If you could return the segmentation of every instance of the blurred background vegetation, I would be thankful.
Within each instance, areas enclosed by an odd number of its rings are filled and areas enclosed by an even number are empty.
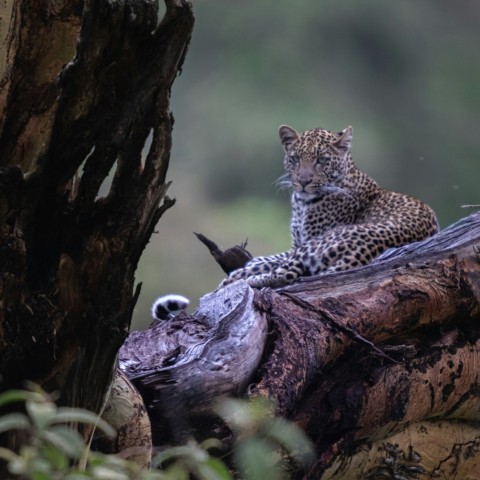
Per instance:
[[[255,255],[276,253],[289,247],[289,194],[277,190],[273,182],[282,174],[283,155],[276,130],[285,123],[300,131],[316,127],[337,131],[351,124],[354,130],[353,156],[358,166],[378,181],[383,187],[415,195],[433,206],[443,228],[471,211],[460,206],[479,203],[480,143],[479,125],[480,105],[480,2],[473,0],[386,1],[382,0],[241,0],[193,0],[196,24],[182,75],[176,80],[172,94],[172,109],[176,120],[169,176],[172,183],[169,193],[178,203],[163,216],[137,270],[137,280],[143,282],[142,294],[134,315],[133,329],[145,328],[150,320],[149,306],[159,294],[180,293],[191,297],[193,310],[199,297],[215,288],[224,276],[205,248],[191,232],[202,232],[225,248],[249,238],[249,250]]]

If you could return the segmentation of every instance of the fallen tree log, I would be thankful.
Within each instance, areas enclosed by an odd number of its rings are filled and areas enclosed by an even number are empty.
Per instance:
[[[480,339],[480,265],[477,245],[480,241],[480,213],[475,213],[427,240],[389,252],[373,264],[347,272],[307,278],[285,288],[253,290],[242,280],[203,297],[196,312],[153,326],[148,331],[132,333],[120,353],[120,365],[143,395],[151,417],[157,444],[170,441],[172,420],[181,433],[193,428],[211,433],[211,419],[204,421],[208,407],[219,394],[261,396],[275,399],[279,413],[297,421],[315,442],[318,458],[304,478],[386,478],[428,478],[435,473],[450,478],[480,478],[470,471],[480,460],[477,446],[469,450],[472,461],[466,465],[469,477],[452,470],[448,457],[458,444],[478,446],[480,435],[479,383],[478,370]],[[432,462],[419,437],[427,427],[432,442],[445,446],[444,456]],[[402,432],[409,446],[396,449],[389,446]],[[403,458],[409,450],[417,453],[413,461]],[[358,452],[368,451],[373,457],[358,457]]]

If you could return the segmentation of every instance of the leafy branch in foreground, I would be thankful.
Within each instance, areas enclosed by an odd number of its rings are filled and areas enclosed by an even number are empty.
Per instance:
[[[293,468],[306,467],[314,458],[314,451],[312,443],[301,429],[293,423],[275,415],[274,405],[262,398],[258,398],[250,402],[231,398],[224,398],[218,403],[216,411],[229,426],[235,435],[235,441],[233,454],[236,467],[244,478],[251,480],[280,480],[290,478],[290,473]]]
[[[208,452],[213,449],[220,452],[223,446],[218,439],[209,439],[199,444],[191,438],[185,445],[170,447],[162,451],[154,457],[152,470],[146,472],[138,465],[119,456],[90,451],[89,446],[74,426],[81,424],[89,425],[111,437],[115,437],[115,431],[100,417],[86,410],[75,408],[57,407],[51,397],[36,387],[32,391],[14,390],[0,394],[0,408],[15,403],[24,402],[24,413],[14,412],[0,416],[0,434],[10,432],[24,432],[25,442],[15,451],[0,447],[0,459],[7,462],[10,473],[29,480],[77,480],[86,479],[109,480],[188,480],[191,474],[200,480],[232,480],[234,475],[223,461]],[[293,463],[304,466],[314,457],[311,444],[302,431],[292,423],[275,416],[271,404],[259,399],[250,402],[234,399],[222,399],[218,404],[216,410],[235,434],[233,457],[241,478],[248,480],[263,480],[288,478],[287,469],[292,467]]]

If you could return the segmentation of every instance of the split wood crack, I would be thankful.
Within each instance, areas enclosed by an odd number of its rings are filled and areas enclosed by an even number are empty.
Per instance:
[[[350,338],[355,341],[371,350],[376,354],[396,364],[400,364],[404,361],[399,361],[388,355],[381,349],[350,327],[343,325],[325,311],[317,309],[310,303],[305,301],[294,295],[285,291],[280,292],[280,294],[288,298],[298,305],[305,309],[314,313],[319,317],[325,320],[335,329],[345,334]],[[412,347],[408,346],[394,346],[394,348],[386,347],[392,351],[396,352],[400,349],[403,354],[406,350],[410,353]]]

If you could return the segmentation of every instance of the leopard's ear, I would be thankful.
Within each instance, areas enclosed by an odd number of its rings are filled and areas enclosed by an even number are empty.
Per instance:
[[[291,148],[292,144],[298,139],[299,135],[295,130],[290,127],[285,125],[281,125],[279,128],[279,135],[283,146],[285,151],[288,153],[288,152]]]
[[[338,133],[338,138],[339,139],[335,140],[334,145],[338,148],[343,150],[347,150],[350,148],[352,139],[352,132],[353,130],[351,126],[349,126],[342,131]]]

